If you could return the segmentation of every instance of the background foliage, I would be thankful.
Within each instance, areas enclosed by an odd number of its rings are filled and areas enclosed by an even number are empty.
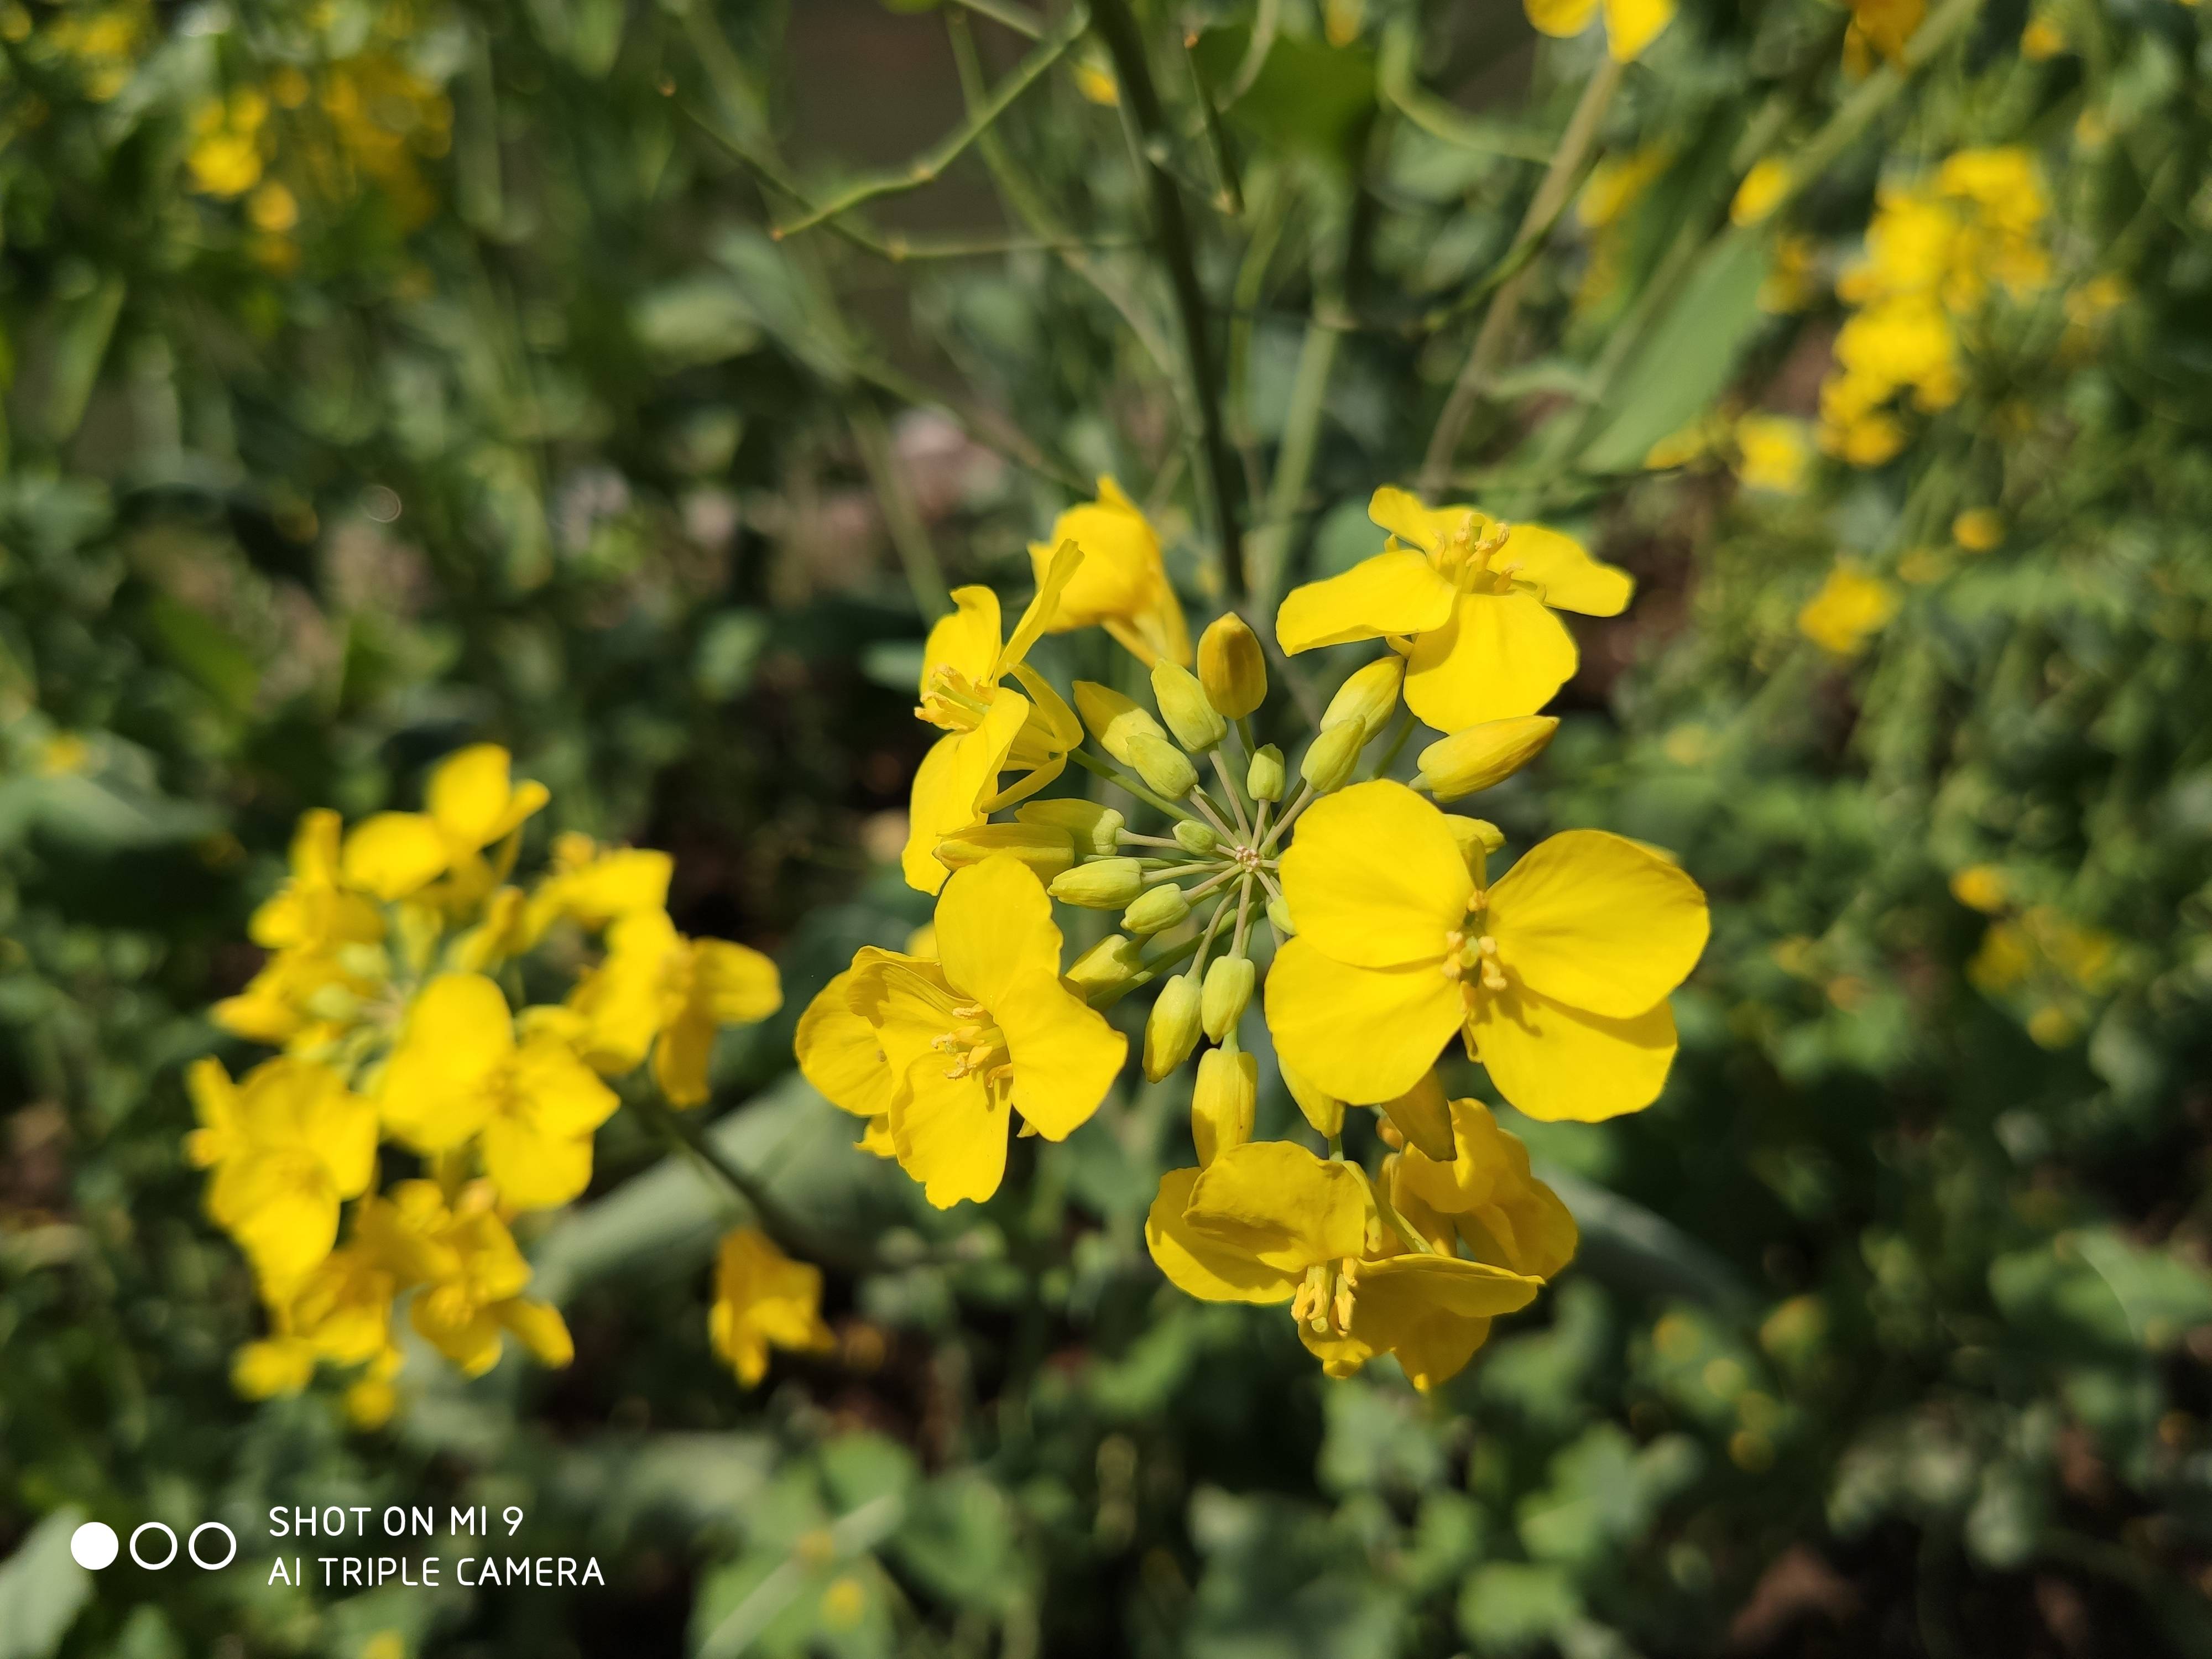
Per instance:
[[[2204,1161],[2212,1042],[2212,602],[2209,58],[2196,12],[2160,1],[1938,6],[1905,59],[1844,70],[1846,14],[1812,0],[1693,4],[1625,78],[1576,207],[1529,213],[1601,44],[1537,42],[1515,8],[1327,1],[1138,8],[1167,110],[1148,134],[1094,34],[1073,43],[936,182],[779,240],[769,230],[961,128],[963,87],[1023,72],[1022,10],[860,4],[27,0],[0,9],[6,473],[0,483],[0,1655],[1180,1653],[2195,1653],[2212,1642],[2212,1310]],[[1589,628],[1567,729],[1487,811],[1516,835],[1597,823],[1678,849],[1714,897],[1715,943],[1678,1006],[1685,1052],[1660,1104],[1612,1126],[1516,1125],[1583,1222],[1578,1266],[1437,1399],[1386,1373],[1325,1382],[1277,1319],[1176,1297],[1145,1258],[1139,1228],[1185,1103],[1138,1091],[977,1210],[933,1213],[788,1071],[794,1014],[859,943],[897,943],[923,913],[896,877],[919,635],[946,580],[1026,586],[1025,541],[1107,471],[1154,510],[1195,617],[1232,598],[1193,471],[1200,417],[1145,192],[1150,153],[1194,219],[1253,606],[1371,550],[1367,491],[1414,477],[1523,224],[1550,234],[1446,469],[1457,494],[1581,529],[1644,584],[1629,618]],[[830,1263],[835,1355],[782,1362],[750,1397],[708,1356],[702,1309],[720,1190],[617,1119],[592,1196],[533,1241],[579,1340],[574,1367],[459,1382],[428,1366],[390,1431],[350,1433],[327,1395],[249,1407],[225,1375],[258,1317],[243,1263],[201,1217],[180,1068],[218,1044],[203,1010],[252,971],[242,931],[302,806],[407,803],[428,759],[488,738],[554,790],[549,823],[672,849],[678,925],[776,952],[787,1012],[722,1046],[712,1135],[853,1252]],[[1741,410],[1811,416],[1877,188],[2000,143],[2038,158],[2049,278],[1973,314],[1963,388],[1887,464],[1760,474]],[[298,1592],[259,1583],[272,1503],[522,1504],[532,1553],[596,1555],[605,1590]],[[67,1530],[82,1518],[230,1521],[249,1547],[230,1573],[75,1571]],[[1845,653],[1799,623],[1838,563],[1881,596]],[[1730,228],[1737,180],[1767,154],[1802,167],[1778,222]]]

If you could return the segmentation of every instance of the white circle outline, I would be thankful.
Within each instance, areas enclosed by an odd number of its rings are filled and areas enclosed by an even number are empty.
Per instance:
[[[222,1522],[207,1520],[192,1529],[186,1544],[186,1552],[194,1564],[204,1570],[215,1571],[228,1566],[234,1559],[238,1552],[238,1543],[234,1534]],[[222,1531],[229,1543],[229,1551],[222,1561],[210,1564],[202,1561],[197,1553],[197,1540],[204,1533],[210,1528]]]
[[[113,1564],[120,1550],[119,1541],[112,1528],[101,1522],[88,1521],[76,1528],[71,1534],[70,1547],[73,1560],[86,1571],[100,1571]],[[105,1559],[95,1565],[84,1558],[87,1553],[101,1554],[104,1550]]]
[[[163,1570],[173,1563],[180,1547],[175,1533],[164,1523],[151,1521],[142,1523],[131,1532],[129,1543],[129,1550],[132,1561],[143,1569],[151,1571]],[[161,1530],[168,1539],[172,1547],[169,1554],[159,1564],[146,1563],[139,1555],[137,1546],[140,1536],[148,1530]]]

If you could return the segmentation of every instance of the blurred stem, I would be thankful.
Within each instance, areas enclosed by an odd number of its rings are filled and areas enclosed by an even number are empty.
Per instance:
[[[1211,149],[1220,188],[1218,205],[1231,216],[1242,217],[1246,209],[1238,171],[1201,64],[1196,52],[1196,31],[1185,31],[1182,35],[1183,54],[1191,76],[1194,91],[1201,111],[1204,130]]]
[[[1231,313],[1227,325],[1224,378],[1224,419],[1243,465],[1249,497],[1257,500],[1263,495],[1261,468],[1250,414],[1249,367],[1254,316],[1274,251],[1280,241],[1292,192],[1278,172],[1266,170],[1255,176],[1248,240],[1232,291]]]
[[[1263,616],[1273,610],[1279,598],[1291,530],[1310,475],[1331,373],[1342,331],[1333,305],[1316,305],[1302,343],[1284,430],[1253,550],[1254,599]]]
[[[1423,496],[1433,498],[1444,483],[1462,436],[1510,337],[1530,278],[1525,267],[1499,286],[1433,433],[1425,459],[1419,487]],[[1540,247],[1561,215],[1584,166],[1594,153],[1604,115],[1622,80],[1626,66],[1608,55],[1586,85],[1527,211],[1509,260],[1530,243],[1527,258]]]
[[[677,1112],[657,1097],[647,1096],[633,1103],[633,1109],[668,1143],[723,1182],[751,1211],[757,1224],[787,1250],[857,1272],[879,1264],[873,1250],[857,1250],[815,1235],[771,1198],[762,1182],[727,1158],[692,1117]]]
[[[1032,40],[1042,39],[1046,27],[1041,19],[1008,0],[953,0],[955,3],[974,12]]]
[[[884,418],[871,400],[857,397],[851,400],[848,418],[866,469],[882,507],[885,523],[921,615],[930,622],[952,610],[943,568],[903,471],[899,467]]]
[[[1199,417],[1202,469],[1220,550],[1220,573],[1224,593],[1233,600],[1244,595],[1246,584],[1241,531],[1235,512],[1231,454],[1222,419],[1219,390],[1206,331],[1205,297],[1198,278],[1192,240],[1178,187],[1167,166],[1172,138],[1150,70],[1143,34],[1127,0],[1100,0],[1094,12],[1095,26],[1113,58],[1125,106],[1141,140],[1143,168],[1151,189],[1153,227],[1180,319],[1194,403]]]

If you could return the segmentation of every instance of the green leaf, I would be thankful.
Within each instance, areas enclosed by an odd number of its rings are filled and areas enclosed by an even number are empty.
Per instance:
[[[260,670],[251,653],[228,630],[209,616],[167,595],[156,595],[149,604],[146,615],[155,639],[166,657],[234,716],[249,713],[260,683]]]
[[[671,283],[640,296],[631,307],[630,321],[633,332],[664,370],[718,363],[758,349],[763,337],[757,317],[739,284],[726,276],[711,273]]]
[[[1480,1567],[1463,1584],[1458,1607],[1460,1627],[1479,1650],[1488,1655],[1522,1652],[1554,1636],[1581,1618],[1580,1598],[1566,1576],[1554,1566],[1510,1562],[1492,1562]]]
[[[88,1517],[83,1510],[70,1507],[55,1510],[40,1522],[0,1568],[0,1659],[44,1659],[53,1653],[93,1593],[93,1574],[77,1564],[71,1554],[71,1535]]]
[[[963,1472],[933,1480],[914,1502],[908,1521],[893,1537],[890,1548],[899,1562],[933,1590],[960,1607],[1004,1612],[1020,1589],[1024,1572],[1016,1555],[1012,1520],[1004,1495],[981,1474]]]
[[[2166,1352],[2191,1328],[2212,1322],[2212,1276],[2171,1255],[2137,1248],[2113,1229],[2100,1228],[2066,1233],[2044,1246],[2002,1256],[1988,1270],[1991,1295],[2008,1320],[2030,1330],[2072,1337],[2075,1343],[2130,1351]]]

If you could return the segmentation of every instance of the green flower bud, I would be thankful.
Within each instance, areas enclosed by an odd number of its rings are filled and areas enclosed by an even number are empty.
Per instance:
[[[1286,900],[1279,896],[1269,899],[1267,907],[1267,917],[1279,935],[1285,939],[1294,937],[1296,931]]]
[[[949,869],[957,870],[996,854],[1008,854],[1020,860],[1048,882],[1074,864],[1073,845],[1066,831],[1051,827],[1018,823],[982,823],[939,841],[934,855]]]
[[[1143,969],[1140,942],[1115,933],[1092,946],[1069,966],[1063,975],[1092,1006],[1103,1006],[1132,988]]]
[[[1445,1094],[1437,1073],[1432,1068],[1410,1091],[1379,1107],[1406,1140],[1435,1161],[1449,1164],[1455,1158],[1455,1147]]]
[[[1192,1103],[1192,1128],[1200,1168],[1208,1165],[1219,1152],[1248,1143],[1252,1138],[1256,1107],[1257,1057],[1225,1048],[1214,1048],[1200,1057]]]
[[[1122,909],[1143,892],[1143,868],[1135,858],[1112,857],[1079,864],[1054,878],[1048,886],[1052,896],[1069,904],[1096,909]]]
[[[1126,765],[1134,765],[1130,745],[1132,738],[1143,732],[1165,742],[1165,735],[1152,715],[1127,696],[1097,683],[1078,680],[1073,688],[1077,708],[1085,726],[1114,759]]]
[[[1015,817],[1021,823],[1059,828],[1068,833],[1079,854],[1110,855],[1116,851],[1126,820],[1121,812],[1079,797],[1025,802],[1015,809]]]
[[[1368,727],[1355,719],[1323,730],[1310,744],[1301,762],[1301,777],[1316,791],[1324,793],[1338,789],[1349,781],[1359,755],[1369,738]]]
[[[1202,1022],[1206,1036],[1218,1042],[1225,1040],[1236,1029],[1249,1003],[1256,981],[1256,967],[1249,958],[1239,957],[1218,957],[1208,967],[1203,985],[1201,1006]]]
[[[1253,757],[1248,769],[1247,789],[1255,801],[1280,801],[1285,792],[1286,778],[1285,757],[1280,749],[1272,743],[1261,746]]]
[[[1212,707],[1228,720],[1240,720],[1257,709],[1266,699],[1267,679],[1261,645],[1249,627],[1238,616],[1230,612],[1216,619],[1202,634],[1197,650],[1198,677]]]
[[[1405,673],[1405,659],[1393,652],[1370,663],[1347,678],[1327,707],[1320,725],[1324,733],[1341,725],[1355,722],[1369,735],[1378,730],[1395,707]]]
[[[1209,701],[1200,682],[1189,671],[1164,657],[1152,667],[1151,678],[1155,699],[1164,720],[1179,744],[1192,753],[1202,753],[1221,742],[1226,734],[1227,723]]]
[[[1185,819],[1177,821],[1174,828],[1174,839],[1183,850],[1195,856],[1202,857],[1216,851],[1219,844],[1219,835],[1209,825],[1200,821]]]
[[[1147,1019],[1144,1046],[1144,1069],[1148,1080],[1158,1083],[1176,1069],[1191,1053],[1200,1036],[1200,989],[1189,975],[1178,975],[1165,981]]]
[[[1188,795],[1197,784],[1197,774],[1188,756],[1161,736],[1139,732],[1129,740],[1129,761],[1148,787],[1168,800],[1178,800]]]
[[[1284,1081],[1296,1104],[1314,1129],[1326,1139],[1333,1139],[1342,1133],[1346,1103],[1322,1091],[1285,1063],[1280,1066]]]
[[[1444,802],[1495,786],[1533,760],[1548,745],[1559,724],[1555,716],[1533,715],[1484,722],[1440,739],[1420,751],[1416,787],[1426,787],[1438,802]]]
[[[1122,929],[1131,933],[1146,936],[1180,924],[1189,914],[1190,905],[1182,889],[1171,883],[1164,883],[1148,890],[1127,907],[1122,918]]]

